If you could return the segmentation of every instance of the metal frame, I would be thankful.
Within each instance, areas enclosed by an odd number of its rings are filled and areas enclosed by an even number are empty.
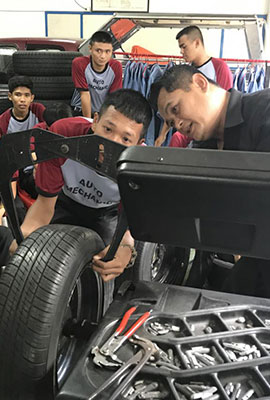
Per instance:
[[[260,29],[266,22],[264,18],[260,18],[255,15],[248,14],[244,15],[233,15],[235,16],[224,14],[217,15],[203,14],[186,14],[142,13],[115,13],[110,21],[103,25],[100,30],[110,31],[111,25],[119,19],[130,19],[137,25],[138,29],[143,28],[154,28],[158,27],[169,28],[183,28],[189,25],[197,25],[203,28],[214,28],[225,29],[240,28],[245,30],[249,58],[262,58],[263,47]],[[126,34],[119,42],[119,46],[113,49],[116,50],[120,47],[122,43],[128,39],[130,35]],[[85,42],[82,43],[82,48]]]
[[[81,163],[110,178],[116,181],[116,164],[122,151],[127,147],[104,138],[98,135],[89,135],[67,138],[43,129],[32,129],[24,131],[18,132],[6,135],[0,140],[0,192],[4,206],[6,210],[11,229],[18,244],[22,243],[23,237],[22,232],[20,228],[10,183],[13,175],[19,169],[45,161],[52,159],[61,157],[68,158]],[[124,212],[122,212],[111,248],[111,252],[107,252],[107,260],[115,252],[127,227],[127,224]],[[32,157],[32,152],[35,152],[35,158]]]

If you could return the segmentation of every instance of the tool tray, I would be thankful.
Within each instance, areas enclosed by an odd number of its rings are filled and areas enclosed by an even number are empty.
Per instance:
[[[163,393],[165,399],[193,399],[185,395],[177,389],[192,385],[203,385],[217,388],[211,399],[221,399],[228,400],[232,399],[232,393],[228,393],[228,385],[241,385],[241,395],[235,399],[245,399],[244,395],[250,391],[255,391],[248,399],[270,399],[270,300],[254,298],[187,288],[141,282],[136,285],[135,293],[130,296],[117,296],[89,345],[87,351],[73,374],[64,386],[61,399],[86,399],[107,379],[112,375],[115,369],[102,368],[94,365],[92,359],[91,348],[96,345],[102,345],[115,330],[126,310],[133,305],[137,305],[137,309],[130,319],[129,326],[144,312],[152,308],[151,316],[135,334],[149,339],[166,352],[171,351],[178,367],[174,370],[148,365],[144,366],[142,370],[130,384],[129,388],[134,388],[139,381],[143,380],[144,384],[155,382],[158,386],[157,390]],[[189,362],[187,355],[198,347],[209,348],[209,356],[214,358],[214,365],[205,365],[202,361],[197,366]],[[119,358],[126,362],[134,353],[134,346],[127,341],[117,352]],[[164,334],[156,335],[153,329],[155,323],[168,324],[175,327]],[[72,383],[81,381],[80,393],[66,398],[63,394],[71,391]],[[233,351],[234,358],[228,348],[230,344],[234,346],[243,344],[249,346],[245,351]],[[114,386],[96,399],[109,399],[111,394],[117,386]],[[131,397],[126,389],[120,399],[139,399],[145,397]],[[149,297],[141,297],[141,293],[147,293],[148,288]],[[135,295],[138,291],[139,297]]]

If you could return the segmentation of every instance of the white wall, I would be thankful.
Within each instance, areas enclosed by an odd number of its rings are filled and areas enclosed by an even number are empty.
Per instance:
[[[48,14],[48,35],[58,37],[80,37],[80,15],[75,13],[85,11],[73,0],[11,0],[10,2],[2,0],[0,6],[0,37],[33,36],[45,36],[45,11],[59,12],[59,14]],[[149,0],[150,12],[220,14],[269,14],[269,0],[228,0],[224,1],[210,0],[190,0],[185,2],[177,0]],[[166,32],[162,29],[153,29],[149,35],[142,29],[123,46],[125,51],[129,52],[135,43],[156,53],[171,55],[179,55],[179,51],[175,37],[179,29],[171,29]],[[247,58],[247,54],[243,32],[239,30],[225,30],[223,57],[231,57]],[[88,15],[83,16],[83,35],[86,39],[109,19],[108,15]],[[219,56],[221,32],[220,30],[204,30],[203,33],[207,50],[211,56]],[[90,11],[91,0],[79,0],[78,3],[86,10]],[[63,14],[63,12],[74,12],[74,14]]]
[[[218,0],[190,0],[186,1],[168,0],[150,0],[150,12],[164,12],[168,13],[172,12],[179,13],[191,13],[214,14],[265,14],[268,12],[268,8],[269,0],[228,0],[224,1]]]
[[[3,11],[83,11],[74,0],[18,0],[14,0],[8,1],[2,0],[0,6],[0,12]],[[78,3],[84,7],[89,10],[91,0],[79,0]]]
[[[268,13],[268,8],[269,0],[228,0],[224,1],[210,0],[191,0],[187,1],[167,0],[149,0],[150,12],[162,12],[171,13],[169,12],[189,13],[236,14],[247,14],[251,13],[264,14]],[[83,11],[74,0],[17,0],[7,1],[1,0],[0,11],[5,11]],[[88,10],[90,9],[91,0],[79,0],[78,3]]]

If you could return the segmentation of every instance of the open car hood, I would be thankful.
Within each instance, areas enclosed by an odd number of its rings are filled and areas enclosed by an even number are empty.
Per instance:
[[[205,28],[224,28],[228,29],[233,28],[242,28],[246,30],[247,39],[249,42],[249,32],[252,31],[253,41],[255,40],[254,35],[259,34],[257,27],[265,23],[263,19],[251,14],[243,15],[228,15],[222,14],[218,15],[202,14],[187,14],[141,13],[126,14],[120,13],[115,13],[109,21],[99,29],[111,33],[113,37],[113,47],[114,51],[118,50],[125,42],[139,30],[142,28],[155,28],[159,27],[164,28],[179,28],[179,30],[189,25],[196,25]],[[84,53],[84,48],[88,48],[89,39],[85,40],[78,49]]]

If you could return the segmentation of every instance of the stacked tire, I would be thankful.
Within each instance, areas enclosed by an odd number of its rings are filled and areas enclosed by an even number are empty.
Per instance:
[[[64,102],[69,104],[74,90],[74,86],[71,75],[71,68],[73,59],[83,55],[79,52],[73,52],[67,51],[63,52],[47,51],[18,51],[13,54],[13,63],[14,73],[17,75],[25,75],[30,77],[34,84],[35,101],[42,103],[46,106],[52,102]]]

